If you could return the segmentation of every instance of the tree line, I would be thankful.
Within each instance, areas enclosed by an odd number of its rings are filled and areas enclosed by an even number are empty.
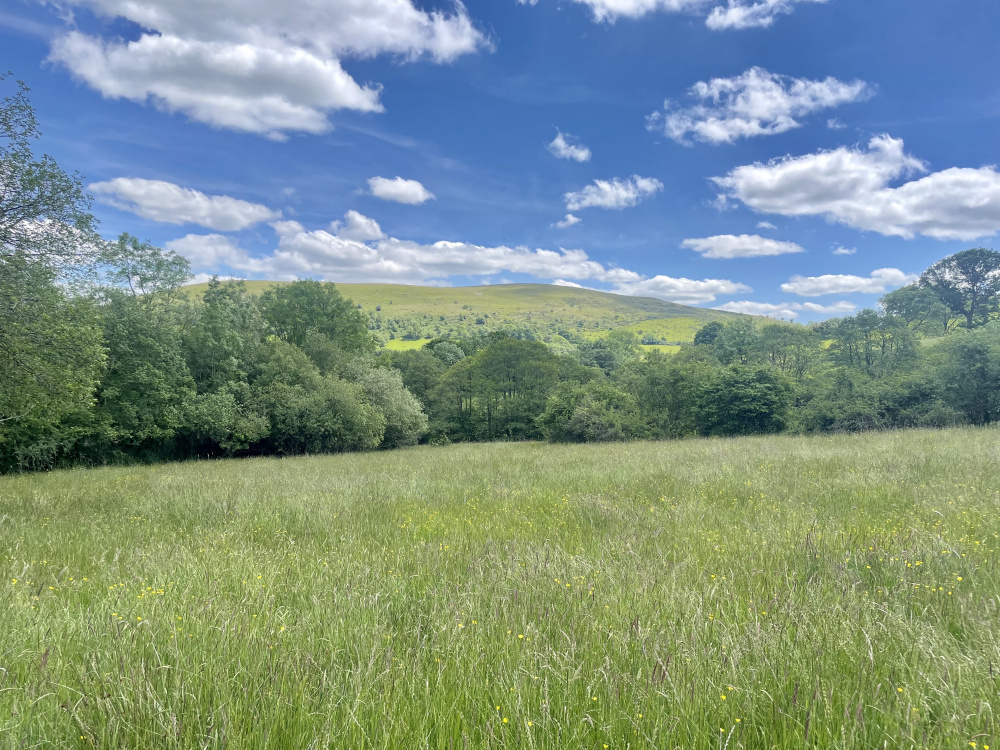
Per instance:
[[[39,130],[22,83],[0,108],[0,472],[121,462],[252,455],[285,455],[393,448],[424,442],[531,440],[575,442],[872,429],[994,423],[1000,415],[1000,253],[979,248],[948,257],[928,269],[917,284],[886,294],[879,309],[808,327],[746,318],[706,325],[679,354],[645,353],[634,334],[619,330],[559,352],[520,331],[498,331],[434,340],[418,351],[381,352],[368,319],[332,285],[305,279],[252,296],[242,282],[213,279],[202,296],[183,289],[191,273],[186,259],[125,234],[113,242],[101,240],[79,175],[65,173],[51,158],[33,153]]]

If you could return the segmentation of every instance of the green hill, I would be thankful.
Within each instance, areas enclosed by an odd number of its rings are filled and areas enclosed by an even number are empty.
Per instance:
[[[391,349],[416,348],[424,340],[436,337],[462,336],[502,329],[529,330],[540,339],[555,345],[597,337],[610,330],[627,329],[639,335],[646,344],[672,347],[691,342],[696,332],[708,322],[729,320],[740,316],[731,313],[692,307],[651,298],[633,297],[570,287],[538,284],[519,284],[465,287],[429,287],[382,284],[337,284],[337,288],[368,316],[372,328]],[[251,281],[246,283],[251,292],[260,293],[283,282]],[[186,287],[193,293],[202,292],[208,285],[199,284]]]

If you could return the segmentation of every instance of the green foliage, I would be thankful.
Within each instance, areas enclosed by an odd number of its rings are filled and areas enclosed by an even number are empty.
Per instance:
[[[983,248],[977,248],[961,252],[937,262],[924,272],[920,280],[921,286],[932,290],[944,304],[955,314],[966,318],[966,327],[970,329],[986,322],[990,314],[1000,309],[1000,252]]]
[[[95,221],[89,211],[90,198],[83,192],[81,176],[66,174],[48,154],[37,158],[31,144],[41,136],[35,116],[28,98],[29,89],[23,82],[17,81],[14,92],[0,100],[0,263],[6,263],[16,258],[58,269],[64,273],[71,273],[82,263],[87,264],[92,260],[87,252],[100,242],[95,233]],[[0,74],[0,86],[6,86],[9,76]]]
[[[699,400],[701,430],[707,435],[724,436],[779,433],[786,425],[790,393],[789,385],[781,375],[767,368],[733,364],[717,372],[713,380],[706,384]]]
[[[881,298],[880,303],[887,314],[903,319],[914,332],[922,331],[936,335],[947,333],[951,323],[951,311],[941,300],[938,294],[931,288],[915,284],[892,291]]]
[[[723,329],[723,323],[716,321],[712,321],[700,329],[696,334],[693,340],[694,345],[712,346]]]
[[[260,298],[261,311],[265,321],[274,333],[284,340],[298,346],[303,344],[310,332],[322,333],[345,351],[374,352],[375,343],[368,331],[367,322],[351,301],[344,298],[333,284],[324,284],[311,280],[301,280],[293,283],[268,290]]]
[[[597,379],[581,385],[571,382],[563,383],[549,399],[546,410],[539,418],[538,423],[546,438],[553,442],[607,442],[631,440],[647,436],[648,430],[635,397],[604,379]]]

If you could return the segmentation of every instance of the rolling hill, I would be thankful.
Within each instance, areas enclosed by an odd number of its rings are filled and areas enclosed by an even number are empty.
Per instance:
[[[626,329],[635,332],[646,345],[672,349],[692,341],[696,332],[708,322],[735,319],[736,314],[687,306],[651,298],[632,297],[571,287],[537,284],[518,284],[465,287],[429,287],[382,284],[336,284],[343,295],[352,300],[369,319],[371,327],[390,349],[418,348],[422,341],[436,337],[462,336],[502,329],[526,330],[557,348],[572,346],[573,342],[597,337],[611,330]],[[283,282],[251,281],[246,283],[250,291],[258,294]],[[205,290],[206,284],[196,284],[185,288],[195,294]]]

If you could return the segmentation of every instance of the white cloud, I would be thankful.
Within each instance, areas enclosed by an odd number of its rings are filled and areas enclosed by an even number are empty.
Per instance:
[[[54,41],[50,59],[66,66],[72,74],[109,98],[123,98],[142,103],[152,101],[157,107],[218,127],[279,137],[289,132],[321,133],[329,129],[328,113],[341,108],[369,112],[381,111],[379,85],[360,85],[342,68],[341,59],[352,57],[368,58],[385,52],[410,61],[425,56],[442,63],[489,45],[459,3],[451,13],[421,10],[410,0],[378,0],[316,3],[311,0],[212,0],[60,0],[60,7],[88,7],[107,19],[126,19],[144,30],[137,40],[104,39],[72,30]]]
[[[590,259],[584,251],[562,249],[555,251],[522,247],[487,247],[461,242],[442,241],[427,245],[388,237],[365,241],[345,236],[345,229],[352,226],[370,229],[374,223],[359,214],[353,218],[349,214],[345,222],[332,225],[333,232],[324,230],[310,231],[294,220],[272,223],[278,237],[278,247],[264,256],[253,256],[226,237],[219,235],[190,235],[168,243],[166,247],[190,259],[196,273],[224,272],[281,280],[309,277],[345,282],[380,282],[443,285],[453,276],[492,278],[507,274],[523,274],[567,286],[586,281],[609,285],[614,292],[629,295],[652,296],[681,303],[694,304],[714,301],[718,295],[736,294],[753,291],[745,285],[726,280],[711,279],[703,280],[679,279],[663,276],[649,278],[628,269],[609,267]]]
[[[801,126],[800,118],[821,110],[868,98],[873,90],[864,81],[844,82],[832,77],[821,80],[800,79],[774,74],[756,66],[738,76],[697,82],[688,93],[698,102],[690,107],[676,108],[669,99],[664,104],[664,111],[655,113],[646,118],[649,130],[661,131],[668,137],[682,144],[690,145],[689,137],[711,144],[732,143],[741,138],[778,134]]]
[[[796,243],[773,240],[756,235],[745,235],[719,235],[706,238],[687,239],[682,242],[682,247],[696,251],[706,258],[717,259],[750,258],[755,257],[774,256],[804,252],[803,248]]]
[[[93,183],[87,187],[103,203],[154,221],[173,224],[191,223],[219,231],[236,231],[264,221],[274,220],[281,216],[281,212],[272,210],[265,206],[225,196],[210,196],[195,190],[164,181],[135,178],[116,178],[110,181]]]
[[[386,237],[378,223],[354,210],[349,210],[346,214],[343,222],[339,221],[331,223],[331,229],[338,237],[363,242],[379,240]]]
[[[837,118],[828,119],[827,124],[827,128],[833,130],[841,130],[846,128],[846,125]]]
[[[399,177],[392,179],[380,177],[374,177],[368,180],[372,195],[381,199],[411,205],[418,205],[435,199],[434,195],[423,186],[419,181],[406,179]]]
[[[752,292],[751,288],[743,284],[730,281],[717,279],[695,280],[659,275],[649,279],[617,284],[615,289],[617,293],[633,296],[655,297],[684,304],[697,304],[715,301],[717,296]]]
[[[554,227],[561,229],[565,229],[580,223],[583,220],[570,213],[564,219],[553,224]]]
[[[777,228],[775,225],[767,221],[762,221],[757,224],[757,229],[772,230],[776,230]]]
[[[848,315],[853,313],[858,309],[856,305],[846,301],[842,301],[825,306],[814,303],[799,303],[775,304],[746,301],[733,301],[717,307],[714,309],[750,315],[770,317],[778,319],[795,319],[803,311],[826,315]]]
[[[769,162],[738,167],[725,176],[713,179],[724,191],[720,199],[735,199],[760,212],[790,216],[816,215],[858,229],[907,238],[922,235],[938,239],[970,241],[1000,232],[1000,173],[993,165],[979,168],[951,168],[892,187],[893,182],[927,170],[924,162],[905,153],[902,140],[882,135],[871,139],[866,149],[843,147],[799,157],[786,157]]]
[[[827,2],[825,0],[743,0],[728,0],[728,7],[716,6],[707,16],[706,23],[712,30],[741,29],[770,26],[779,15],[792,12],[793,6],[800,2]],[[573,0],[588,6],[591,10],[595,21],[613,23],[620,18],[636,19],[657,11],[672,12],[703,13],[718,0]],[[517,0],[522,4],[536,5],[537,0]]]
[[[857,293],[876,294],[882,293],[890,289],[904,286],[913,283],[918,277],[894,268],[877,269],[867,278],[853,275],[825,275],[813,277],[793,276],[788,282],[781,285],[782,291],[807,297],[812,297],[833,294]]]
[[[557,286],[581,289],[585,287],[577,283],[568,281],[561,279],[555,279],[552,283],[552,285]]]
[[[609,209],[620,209],[634,206],[644,199],[662,190],[664,185],[656,178],[646,178],[635,175],[626,180],[615,178],[611,180],[594,180],[594,185],[588,185],[582,191],[566,193],[564,197],[568,210],[573,211],[591,207],[597,207]]]
[[[724,8],[720,6],[714,8],[706,20],[708,27],[715,30],[728,29],[744,29],[758,27],[770,27],[779,15],[791,13],[795,4],[802,2],[814,2],[823,3],[828,0],[750,0],[729,0],[728,6]]]
[[[559,158],[570,160],[574,160],[581,163],[590,161],[592,154],[589,148],[578,142],[578,139],[570,135],[557,132],[557,137],[546,147],[552,154]]]
[[[856,254],[857,252],[856,248],[846,248],[841,246],[837,246],[833,251],[833,255],[844,256],[848,256]]]

